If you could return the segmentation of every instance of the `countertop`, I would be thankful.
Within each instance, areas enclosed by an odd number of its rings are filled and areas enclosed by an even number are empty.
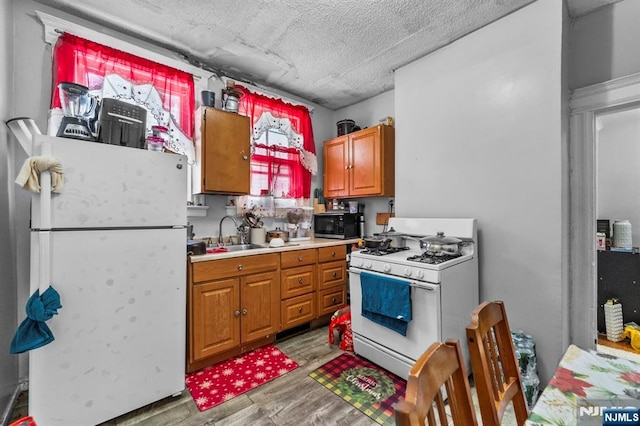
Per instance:
[[[191,263],[230,258],[256,255],[306,249],[356,244],[360,241],[360,238],[342,240],[342,239],[311,238],[310,240],[287,242],[284,247],[273,248],[269,247],[267,242],[263,248],[259,248],[237,251],[213,253],[209,253],[202,255],[193,255],[188,257]]]

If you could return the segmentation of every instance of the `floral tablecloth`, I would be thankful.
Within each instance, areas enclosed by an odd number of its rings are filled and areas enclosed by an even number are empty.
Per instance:
[[[539,425],[602,425],[602,409],[614,407],[640,407],[640,364],[599,352],[583,350],[574,345],[570,345],[561,360],[552,378],[535,405],[526,424],[530,426]]]

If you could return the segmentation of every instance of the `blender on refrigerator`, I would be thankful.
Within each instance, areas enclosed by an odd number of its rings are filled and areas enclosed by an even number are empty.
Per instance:
[[[67,82],[61,82],[58,86],[61,105],[64,115],[57,133],[57,137],[62,137],[82,140],[95,141],[93,128],[95,126],[98,106],[98,100],[89,94],[89,88],[75,83]]]

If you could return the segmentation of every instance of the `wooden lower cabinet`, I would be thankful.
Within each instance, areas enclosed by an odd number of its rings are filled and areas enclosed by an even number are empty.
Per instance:
[[[346,245],[304,249],[191,263],[188,270],[187,372],[191,372],[265,345],[274,341],[276,333],[327,317],[346,304],[347,271],[346,266]]]
[[[286,330],[311,321],[316,318],[315,292],[316,288],[316,268],[317,256],[316,249],[305,249],[281,253],[281,318],[282,322],[281,329]]]
[[[249,256],[190,264],[189,273],[187,371],[191,372],[274,341],[275,335],[280,330],[280,288],[279,253]]]
[[[317,270],[318,274],[317,301],[317,316],[320,317],[328,314],[332,314],[347,303],[346,289],[347,283],[346,254],[346,245],[325,247],[318,249],[318,261]]]

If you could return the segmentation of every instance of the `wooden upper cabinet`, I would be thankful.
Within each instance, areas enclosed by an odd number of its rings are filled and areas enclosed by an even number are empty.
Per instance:
[[[325,142],[323,151],[324,157],[324,196],[328,198],[361,197],[368,196],[395,196],[395,139],[394,128],[386,125],[380,125],[348,134]]]
[[[250,121],[249,117],[213,108],[205,107],[203,114],[201,128],[202,135],[199,150],[201,166],[200,171],[200,181],[197,183],[194,175],[194,193],[239,194],[248,194],[250,190]]]
[[[323,151],[324,159],[324,196],[329,198],[334,197],[341,197],[349,195],[349,176],[347,171],[349,163],[349,153],[348,136],[343,136],[325,142]]]

